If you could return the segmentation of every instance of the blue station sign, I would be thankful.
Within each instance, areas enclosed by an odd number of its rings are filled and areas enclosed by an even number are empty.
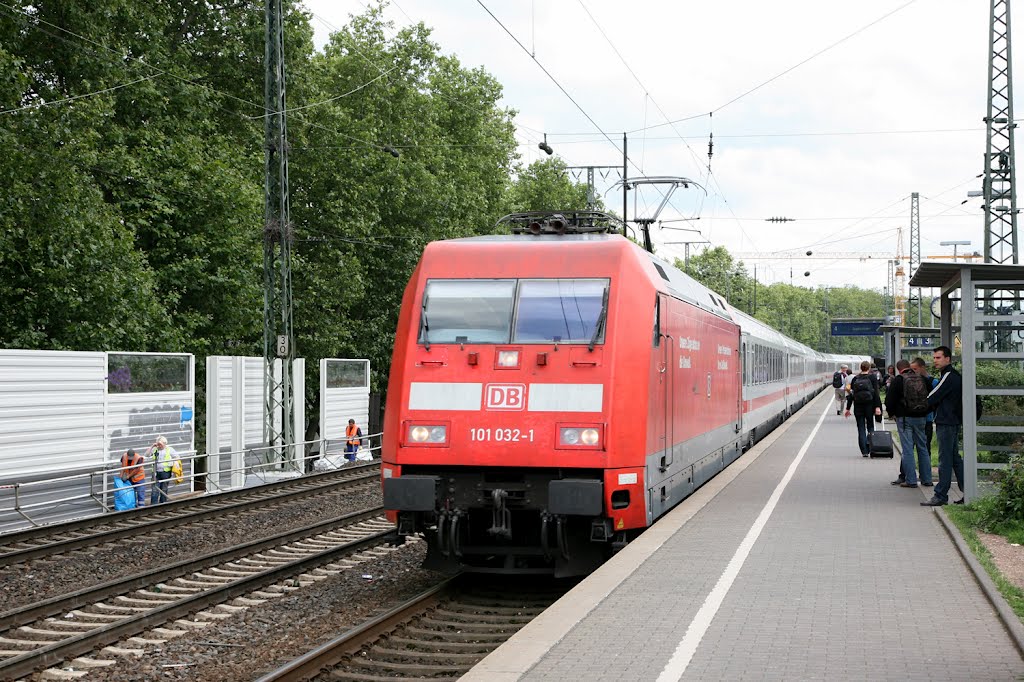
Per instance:
[[[881,336],[882,332],[879,329],[886,321],[880,320],[858,320],[836,321],[831,321],[831,336]]]

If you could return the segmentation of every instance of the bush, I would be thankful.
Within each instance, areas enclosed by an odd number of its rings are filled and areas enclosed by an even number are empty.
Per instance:
[[[993,471],[992,478],[998,487],[998,492],[994,495],[983,500],[984,504],[979,504],[979,509],[982,513],[982,524],[987,527],[992,527],[1007,523],[1011,523],[1024,521],[1024,455],[1014,455],[1009,461],[1005,469]]]

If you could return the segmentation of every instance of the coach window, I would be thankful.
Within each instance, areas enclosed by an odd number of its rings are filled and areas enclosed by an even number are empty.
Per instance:
[[[509,343],[516,280],[428,280],[424,295],[420,324],[420,342],[441,343]]]
[[[743,386],[749,385],[749,358],[747,352],[747,342],[743,340],[741,348],[741,355],[743,379]]]
[[[603,343],[609,282],[607,279],[550,279],[546,280],[521,280],[512,342],[517,343],[590,343]]]
[[[654,310],[654,315],[653,338],[652,343],[655,348],[660,347],[661,332],[660,331],[660,299],[656,294]]]

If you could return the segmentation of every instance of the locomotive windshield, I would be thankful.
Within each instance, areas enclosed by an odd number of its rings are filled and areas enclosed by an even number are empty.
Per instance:
[[[555,280],[520,280],[515,326],[512,341],[516,343],[590,343],[600,323],[608,280],[559,279]],[[596,342],[603,341],[603,330]]]
[[[421,321],[420,341],[431,343],[507,343],[510,335],[516,280],[429,280],[425,291]]]
[[[602,343],[604,339],[603,323],[609,283],[608,279],[535,279],[531,280],[429,280],[425,290],[420,323],[420,343],[426,343]]]

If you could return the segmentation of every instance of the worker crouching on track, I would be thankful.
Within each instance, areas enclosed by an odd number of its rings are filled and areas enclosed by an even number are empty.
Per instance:
[[[144,506],[145,492],[145,487],[144,458],[133,449],[129,449],[122,455],[121,462],[121,472],[120,476],[122,480],[131,483],[136,497],[136,507],[140,508]]]

